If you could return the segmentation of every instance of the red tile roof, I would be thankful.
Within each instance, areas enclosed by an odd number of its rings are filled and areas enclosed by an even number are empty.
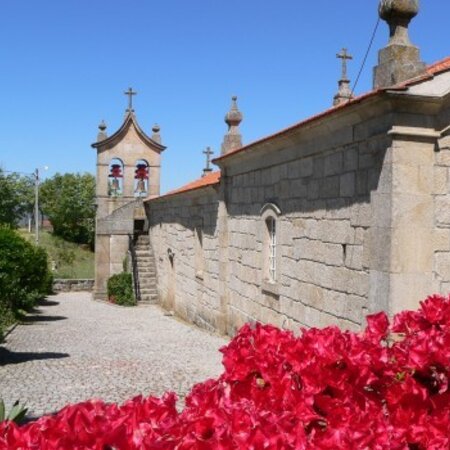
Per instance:
[[[441,72],[442,72],[446,71],[450,69],[450,57],[447,57],[427,67],[427,72],[431,75],[435,75]]]
[[[175,190],[173,190],[161,196],[154,198],[157,199],[166,198],[177,194],[184,193],[211,186],[215,185],[219,183],[220,179],[221,171],[216,171],[208,174]],[[151,200],[150,198],[146,201]]]
[[[450,70],[450,57],[448,57],[427,67],[426,74],[419,76],[407,81],[391,87],[375,89],[365,94],[359,96],[347,102],[330,108],[320,113],[310,117],[284,129],[255,141],[251,143],[212,160],[213,163],[221,161],[229,157],[242,152],[282,134],[294,129],[300,128],[305,125],[332,114],[336,111],[343,109],[351,105],[357,104],[366,99],[377,95],[382,92],[388,91],[405,89],[409,86],[425,81],[442,72]]]

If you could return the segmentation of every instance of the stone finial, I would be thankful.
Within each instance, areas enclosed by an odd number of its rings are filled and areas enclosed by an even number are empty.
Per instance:
[[[98,127],[100,131],[99,132],[97,136],[97,142],[99,142],[107,138],[107,135],[106,130],[107,126],[104,120],[102,120]]]
[[[341,52],[336,55],[336,57],[342,60],[342,71],[341,78],[338,83],[339,87],[338,92],[334,97],[333,104],[335,106],[344,103],[348,101],[352,98],[352,92],[350,86],[350,81],[347,75],[347,60],[351,60],[354,58],[347,52],[347,48],[343,48]]]
[[[157,143],[161,144],[160,127],[158,124],[154,124],[153,128],[152,126],[152,131],[153,133],[151,137],[153,141],[157,142]]]
[[[242,114],[239,110],[237,104],[237,97],[233,95],[232,100],[232,104],[229,112],[225,116],[225,121],[228,126],[228,131],[224,138],[221,149],[221,154],[223,155],[232,151],[238,148],[242,147],[242,137],[240,133],[239,126],[243,118]]]
[[[388,87],[415,77],[425,71],[425,63],[420,60],[420,50],[412,44],[409,38],[408,28],[410,21],[419,13],[419,0],[381,0],[379,6],[379,17],[388,23],[390,32],[390,39],[388,45],[379,51],[378,64],[374,70],[374,88]]]

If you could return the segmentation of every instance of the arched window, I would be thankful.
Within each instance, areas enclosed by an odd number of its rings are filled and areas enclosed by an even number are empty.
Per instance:
[[[122,160],[115,158],[111,160],[109,167],[108,184],[108,196],[113,197],[121,196],[123,193],[123,168],[124,166]]]
[[[276,258],[277,254],[276,235],[276,220],[273,216],[266,218],[267,234],[267,244],[268,273],[268,281],[275,282],[277,278],[277,269]]]
[[[149,169],[149,165],[147,161],[141,159],[136,162],[135,176],[134,189],[134,195],[137,197],[143,197],[147,195],[148,191]]]
[[[262,266],[263,274],[263,283],[276,284],[279,277],[279,263],[278,265],[279,257],[279,251],[277,243],[278,227],[277,221],[281,213],[280,209],[274,203],[266,203],[261,210],[262,225],[263,231],[262,235],[263,253],[263,262]]]

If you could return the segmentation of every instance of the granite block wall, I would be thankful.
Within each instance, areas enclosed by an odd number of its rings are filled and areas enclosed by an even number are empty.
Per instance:
[[[369,313],[383,310],[392,315],[401,310],[415,308],[421,299],[434,292],[448,294],[450,290],[450,138],[448,130],[450,115],[447,111],[439,122],[414,105],[408,110],[402,98],[396,106],[380,97],[377,102],[331,117],[280,134],[249,147],[241,154],[219,162],[222,172],[220,185],[149,201],[148,208],[151,239],[158,265],[158,282],[162,304],[190,321],[211,330],[219,330],[232,336],[244,323],[259,321],[294,330],[300,327],[319,327],[337,325],[345,329],[358,330],[365,326],[364,317]],[[274,211],[276,230],[275,280],[268,277],[268,227],[265,214],[269,209]],[[197,231],[200,227],[203,231],[200,245]]]
[[[212,188],[201,194],[181,195],[164,200],[152,202],[150,238],[154,250],[157,270],[159,296],[162,305],[183,318],[201,327],[213,331],[217,330],[220,313],[219,278],[219,253],[217,219],[218,211],[217,194]]]
[[[229,297],[230,333],[247,321],[262,321],[293,329],[303,326],[324,326],[335,324],[348,329],[359,329],[368,310],[370,255],[370,229],[372,221],[371,192],[377,190],[388,140],[383,134],[358,142],[352,142],[313,156],[297,157],[302,148],[287,150],[295,157],[291,161],[230,176],[228,197],[229,235],[230,293]],[[266,203],[274,203],[281,210],[277,230],[279,259],[277,282],[267,285],[263,269],[264,224],[260,211]]]
[[[433,191],[434,203],[435,225],[435,232],[433,238],[434,255],[433,264],[433,291],[447,296],[450,292],[450,141],[449,139],[435,155],[435,161],[433,177]]]

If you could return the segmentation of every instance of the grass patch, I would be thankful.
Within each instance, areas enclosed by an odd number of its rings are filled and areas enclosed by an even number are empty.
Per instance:
[[[88,245],[82,245],[68,242],[58,237],[47,231],[42,230],[39,236],[39,245],[47,251],[49,258],[49,262],[51,266],[57,266],[52,271],[54,278],[75,279],[94,279],[94,252],[91,251]],[[20,230],[20,234],[31,241],[35,239],[34,233],[30,233],[26,230]]]

